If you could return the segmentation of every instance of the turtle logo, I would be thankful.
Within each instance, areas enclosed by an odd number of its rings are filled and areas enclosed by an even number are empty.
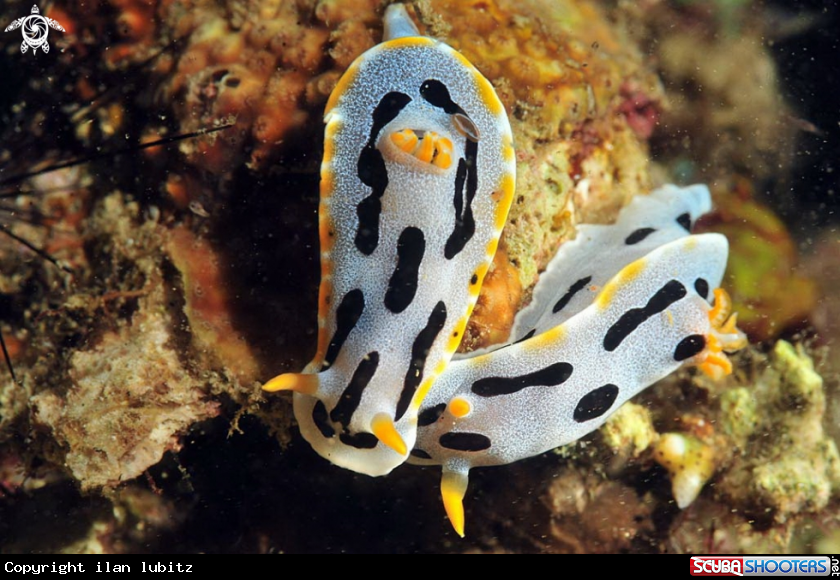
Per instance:
[[[5,33],[22,27],[23,41],[21,45],[21,52],[26,53],[30,47],[33,49],[33,54],[37,52],[38,48],[42,48],[45,54],[49,52],[49,45],[47,40],[49,27],[59,31],[64,32],[65,30],[56,20],[40,15],[38,7],[33,5],[30,15],[13,21],[10,25],[5,28]]]

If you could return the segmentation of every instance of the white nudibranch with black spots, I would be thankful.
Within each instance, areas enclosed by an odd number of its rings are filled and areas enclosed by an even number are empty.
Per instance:
[[[666,186],[646,196],[637,196],[611,225],[580,225],[576,239],[562,246],[535,288],[532,302],[517,315],[509,343],[452,359],[497,246],[513,194],[515,166],[511,132],[505,111],[489,82],[454,49],[420,34],[401,4],[386,9],[384,42],[360,56],[340,80],[328,102],[319,216],[322,272],[317,355],[302,374],[283,374],[264,385],[267,391],[294,390],[294,411],[304,437],[320,455],[340,466],[371,475],[384,475],[404,461],[443,466],[441,488],[445,509],[457,533],[464,534],[463,504],[469,468],[511,463],[571,442],[599,427],[625,401],[686,363],[695,364],[713,378],[732,372],[726,353],[746,345],[721,283],[728,255],[728,241],[719,234],[690,235],[692,224],[712,207],[706,186]]]
[[[745,346],[745,336],[737,329],[735,315],[730,316],[728,296],[719,288],[729,252],[726,238],[719,234],[688,235],[691,223],[711,206],[708,191],[703,185],[684,189],[667,186],[648,196],[638,196],[611,226],[581,226],[579,238],[562,246],[535,289],[533,303],[516,317],[510,343],[492,351],[453,361],[424,402],[419,417],[419,434],[410,462],[425,465],[443,465],[441,488],[445,509],[457,533],[464,535],[463,497],[466,491],[468,471],[472,467],[500,465],[530,457],[574,441],[601,426],[625,401],[686,363],[695,364],[712,377],[732,372],[725,353]]]
[[[319,302],[319,335],[316,355],[302,374],[283,374],[264,385],[265,391],[295,390],[295,410],[304,437],[319,454],[336,464],[369,475],[384,475],[405,460],[415,441],[418,409],[436,379],[446,368],[459,343],[498,244],[515,188],[515,164],[512,135],[506,113],[491,84],[461,55],[443,42],[420,35],[403,6],[398,4],[386,9],[384,41],[358,57],[338,82],[326,106],[319,217],[322,271]]]

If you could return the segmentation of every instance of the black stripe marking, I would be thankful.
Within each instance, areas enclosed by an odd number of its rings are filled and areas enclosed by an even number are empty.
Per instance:
[[[377,370],[379,359],[379,353],[374,351],[370,353],[360,362],[353,375],[348,385],[343,392],[341,397],[336,405],[330,414],[330,417],[333,423],[339,423],[346,429],[350,422],[352,416],[360,403],[364,390],[367,386]]]
[[[692,226],[690,214],[687,212],[680,215],[676,218],[677,223],[687,231],[690,232]]]
[[[420,93],[422,98],[435,107],[443,109],[445,113],[452,115],[456,114],[460,114],[467,116],[461,107],[452,100],[449,91],[441,81],[430,79],[423,82],[420,88]]]
[[[695,280],[694,287],[698,294],[704,299],[708,299],[709,293],[709,285],[707,281],[703,278],[699,278]]]
[[[398,313],[402,312],[410,305],[414,298],[418,287],[418,278],[419,268],[425,254],[425,240],[423,232],[419,229],[414,227],[407,227],[401,232],[397,245],[397,264],[388,284],[384,299],[384,304],[391,312]]]
[[[651,234],[657,230],[654,228],[647,227],[645,228],[640,228],[631,233],[625,240],[625,245],[634,245],[641,242],[645,239]]]
[[[680,362],[690,358],[698,354],[704,350],[706,346],[706,340],[703,335],[695,334],[683,339],[677,346],[673,356],[676,361]]]
[[[491,441],[487,436],[476,433],[456,433],[450,432],[442,435],[439,440],[440,445],[445,448],[458,451],[476,452],[485,450],[491,448]]]
[[[419,333],[413,342],[409,367],[404,380],[404,385],[395,411],[395,421],[399,421],[407,410],[412,399],[423,378],[425,364],[428,353],[436,338],[445,324],[447,316],[447,310],[444,301],[439,301],[433,309],[429,317],[427,324]]]
[[[618,321],[611,326],[605,335],[603,343],[605,350],[612,352],[634,331],[649,318],[664,311],[667,307],[683,298],[687,292],[683,284],[675,280],[670,280],[647,302],[646,307],[630,309],[620,317]]]
[[[378,245],[379,237],[379,218],[381,211],[381,197],[384,193],[386,187],[376,187],[375,193],[362,200],[356,208],[358,221],[358,225],[354,242],[358,250],[366,255],[371,255]],[[379,157],[371,163],[381,168],[381,174],[386,175],[385,165],[380,153],[376,151],[371,157]]]
[[[313,421],[320,432],[325,438],[331,438],[335,436],[335,431],[329,422],[328,414],[325,406],[323,402],[318,400],[315,405],[312,412]]]
[[[453,202],[455,213],[455,226],[445,245],[444,254],[447,260],[452,259],[461,252],[475,233],[475,223],[472,210],[472,203],[477,191],[477,153],[478,143],[467,139],[465,146],[465,158],[460,160],[457,169]],[[466,180],[466,197],[464,200],[464,184]]]
[[[369,139],[359,155],[357,170],[359,179],[372,190],[371,194],[360,202],[357,208],[358,226],[354,242],[358,250],[366,255],[371,255],[378,245],[379,237],[379,218],[381,211],[381,199],[388,185],[387,169],[381,153],[375,146],[379,134],[383,127],[397,117],[400,112],[412,99],[407,95],[397,92],[390,92],[382,98],[372,114],[372,123]]]
[[[590,276],[577,280],[572,286],[570,286],[568,290],[555,304],[551,312],[555,314],[564,308],[578,292],[585,288],[591,281],[593,277]]]
[[[538,371],[517,377],[490,377],[478,380],[470,387],[473,393],[482,397],[490,397],[513,394],[529,387],[542,386],[557,386],[562,384],[571,376],[573,369],[571,364],[564,362],[558,362]]]
[[[321,370],[325,370],[334,363],[346,339],[357,323],[363,312],[365,306],[364,293],[359,289],[354,289],[347,293],[343,298],[336,311],[336,330],[330,343],[329,344]]]
[[[432,458],[430,454],[423,450],[415,447],[410,451],[410,455],[422,459],[431,460]]]
[[[453,116],[452,122],[456,126],[457,130],[470,140],[475,141],[479,140],[479,135],[478,130],[470,118],[460,106],[452,100],[448,90],[442,82],[432,79],[425,81],[420,88],[421,97],[433,106],[440,108],[446,113]]]
[[[353,435],[346,433],[342,433],[339,438],[343,444],[359,449],[374,449],[378,444],[378,440],[374,434],[362,432]]]
[[[431,425],[438,421],[440,417],[446,409],[446,403],[441,403],[439,404],[421,411],[418,416],[418,427],[423,427]]]
[[[606,413],[613,405],[618,395],[619,390],[617,386],[613,384],[606,384],[584,395],[579,402],[574,411],[573,417],[576,422],[580,423],[600,417]]]

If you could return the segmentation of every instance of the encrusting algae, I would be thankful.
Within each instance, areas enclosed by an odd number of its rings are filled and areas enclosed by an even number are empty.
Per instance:
[[[143,286],[103,304],[102,309],[116,308],[119,299],[137,301],[137,311],[127,323],[114,330],[104,332],[91,347],[78,349],[67,361],[67,382],[63,390],[40,390],[30,399],[34,428],[49,430],[62,452],[55,460],[67,468],[83,490],[114,486],[139,476],[150,466],[158,462],[164,452],[180,448],[180,436],[191,424],[218,414],[218,403],[209,399],[204,383],[184,367],[173,337],[174,320],[166,304],[170,298],[157,257],[128,249],[123,258],[137,260],[136,267],[142,268]],[[114,196],[106,200],[100,217],[112,222],[107,226],[116,239],[121,228],[130,227],[132,208],[122,207],[120,198]],[[141,229],[132,231],[137,248],[154,247],[162,230],[150,221]],[[68,299],[68,306],[76,299],[81,305],[83,296]]]
[[[710,535],[721,552],[788,550],[795,527],[835,506],[840,474],[836,444],[822,429],[826,391],[804,347],[776,341],[769,358],[752,349],[734,358],[735,375],[719,385],[686,370],[630,402],[597,433],[545,456],[476,475],[470,493],[483,495],[466,542],[454,543],[442,525],[407,525],[438,511],[435,481],[425,472],[401,467],[383,487],[332,468],[314,458],[295,436],[288,401],[260,394],[258,380],[302,367],[316,346],[317,215],[323,108],[339,77],[355,57],[381,40],[383,2],[376,0],[98,1],[84,9],[57,1],[47,12],[67,28],[49,56],[61,82],[47,86],[28,76],[21,95],[33,134],[45,140],[44,161],[58,156],[50,131],[38,133],[33,103],[82,102],[66,122],[73,145],[107,152],[137,141],[233,123],[232,128],[185,142],[30,179],[27,188],[62,190],[22,199],[53,219],[38,224],[13,223],[14,230],[74,270],[71,275],[38,260],[11,240],[0,238],[4,325],[22,387],[4,377],[0,393],[0,547],[14,550],[135,551],[170,539],[178,551],[307,551],[708,551]],[[748,256],[782,250],[785,265],[795,263],[795,249],[785,228],[765,208],[746,208],[743,183],[784,157],[783,139],[729,139],[716,150],[706,131],[676,155],[651,164],[649,142],[662,149],[691,129],[683,120],[715,113],[715,103],[679,98],[670,79],[696,78],[705,87],[715,79],[682,48],[658,64],[647,56],[644,34],[654,31],[664,47],[689,42],[663,24],[676,9],[661,2],[647,13],[592,0],[421,0],[408,7],[421,29],[460,50],[492,82],[510,118],[516,147],[517,189],[504,234],[460,349],[469,352],[504,340],[545,265],[581,223],[610,223],[633,196],[671,179],[687,156],[695,160],[690,180],[721,178],[714,190],[719,211],[706,226],[724,230],[732,243],[731,279],[725,280],[753,340],[772,338],[808,318],[813,305],[807,279],[797,281],[808,300],[791,301],[786,276],[755,272],[761,264]],[[24,507],[55,500],[76,508],[77,531],[58,539],[22,517]],[[665,469],[688,459],[695,472],[689,502],[679,476]],[[775,77],[762,73],[768,56],[759,43],[749,50],[769,92],[777,93]],[[38,164],[40,159],[15,159],[14,138],[4,131],[2,163]],[[763,131],[773,126],[772,94],[750,122]],[[728,109],[715,118],[735,136],[751,133]],[[11,2],[0,11],[5,22],[30,10],[24,2]],[[751,276],[778,278],[773,291],[743,282]],[[129,79],[130,91],[111,91],[116,79]],[[369,531],[387,526],[395,535],[385,540]],[[63,78],[71,62],[86,74]],[[687,453],[669,456],[674,441]],[[27,66],[22,59],[9,57],[10,67]],[[204,530],[228,530],[213,539]],[[714,86],[717,95],[737,87]]]
[[[737,421],[746,426],[754,425],[752,432],[738,433],[743,437],[730,470],[720,480],[716,490],[730,500],[743,505],[745,510],[762,515],[783,524],[803,513],[817,512],[826,507],[832,496],[840,487],[840,458],[835,441],[826,435],[822,423],[826,410],[825,390],[822,377],[815,372],[813,362],[800,345],[796,347],[784,341],[778,341],[771,354],[770,366],[759,375],[749,395],[752,402],[731,407],[738,415],[727,419],[726,424],[732,425]],[[739,393],[728,398],[748,397]]]

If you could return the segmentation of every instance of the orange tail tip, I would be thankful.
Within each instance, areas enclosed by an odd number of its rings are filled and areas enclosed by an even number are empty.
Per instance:
[[[292,391],[308,395],[313,395],[317,392],[319,384],[318,375],[313,374],[286,373],[273,378],[262,386],[263,390],[268,392],[287,391]]]
[[[371,431],[382,443],[390,448],[400,455],[405,456],[408,452],[407,446],[397,430],[391,417],[385,413],[379,413],[372,418],[371,425]]]
[[[444,470],[441,481],[441,494],[445,510],[449,520],[455,531],[462,539],[465,535],[465,518],[463,502],[468,483],[468,478],[467,473]]]

